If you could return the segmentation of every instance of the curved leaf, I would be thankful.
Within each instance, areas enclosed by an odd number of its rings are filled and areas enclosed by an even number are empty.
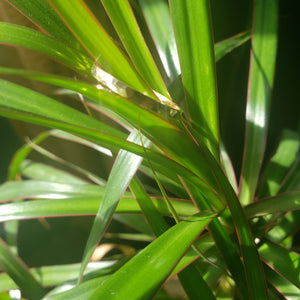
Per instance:
[[[211,213],[200,213],[181,222],[173,227],[163,234],[133,258],[105,281],[94,291],[89,291],[88,282],[70,291],[69,297],[67,292],[58,296],[64,299],[71,299],[76,289],[86,293],[85,296],[91,299],[149,299],[157,290],[177,263],[181,257],[197,236],[211,220],[216,215]],[[94,285],[97,285],[97,281],[95,278]],[[82,290],[84,285],[86,285],[86,289]],[[56,299],[54,294],[52,299]],[[143,268],[139,268],[142,264]]]
[[[117,295],[119,299],[134,298],[132,299],[147,298],[152,296],[167,277],[178,261],[197,236],[212,219],[216,215],[211,213],[200,213],[181,222],[170,229],[158,238],[115,273],[92,295],[91,299],[100,299],[98,298],[112,299]],[[141,264],[145,267],[140,268]],[[135,286],[139,286],[138,290]]]
[[[37,31],[24,27],[18,25],[0,22],[0,43],[4,43],[9,45],[18,46],[24,47],[29,49],[34,50],[47,55],[77,70],[90,77],[91,77],[92,70],[94,63],[91,59],[86,56],[81,52],[70,47],[55,39]]]
[[[32,22],[40,27],[40,28],[59,40],[68,44],[76,49],[82,49],[81,46],[52,8],[47,1],[39,0],[29,0],[25,1],[21,0],[8,0],[8,2],[14,6],[23,13],[25,17],[29,18]]]
[[[48,0],[74,34],[92,56],[100,65],[104,70],[112,75],[116,78],[130,86],[130,87],[155,98],[152,91],[139,75],[124,53],[119,49],[103,28],[98,22],[93,14],[86,4],[81,0],[66,0],[62,1],[58,0]]]

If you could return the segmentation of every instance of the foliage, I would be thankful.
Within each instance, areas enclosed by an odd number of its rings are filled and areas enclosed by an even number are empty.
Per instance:
[[[11,4],[35,24],[35,29],[5,22],[0,22],[0,43],[41,53],[62,64],[63,75],[59,72],[42,72],[32,68],[18,68],[0,67],[0,72],[5,79],[0,79],[0,116],[48,127],[18,150],[12,159],[7,182],[0,186],[0,219],[4,226],[5,237],[0,241],[0,295],[20,289],[22,297],[30,299],[171,299],[182,297],[168,292],[169,280],[173,279],[189,299],[298,299],[300,285],[299,270],[300,256],[292,247],[293,235],[299,227],[300,187],[299,157],[300,139],[296,131],[284,130],[273,157],[266,154],[269,121],[276,60],[278,28],[278,0],[253,1],[252,22],[247,29],[214,45],[210,1],[177,0],[101,1],[97,2],[78,0],[8,0]],[[21,220],[38,219],[45,223],[45,218],[85,216],[95,215],[80,262],[76,264],[54,264],[37,268],[28,268],[18,254],[18,227]],[[242,48],[250,58],[246,108],[236,105],[245,128],[242,165],[232,153],[235,144],[230,144],[230,129],[222,120],[229,108],[219,104],[217,87],[216,62]],[[98,174],[96,162],[93,170],[63,158],[42,146],[46,142],[56,140],[72,147],[80,144],[95,150],[104,163],[114,160],[108,176]],[[112,243],[108,243],[111,224],[119,224]],[[47,161],[42,163],[28,159],[34,151]],[[27,80],[39,88],[27,88]],[[47,92],[40,87],[47,83]]]

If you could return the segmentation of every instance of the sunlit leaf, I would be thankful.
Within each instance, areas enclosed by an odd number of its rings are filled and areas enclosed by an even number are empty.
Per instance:
[[[52,8],[47,1],[39,0],[29,0],[25,1],[19,0],[9,0],[8,2],[15,6],[19,10],[28,18],[35,24],[36,24],[49,34],[63,42],[64,42],[77,49],[82,49],[81,46]]]
[[[259,249],[259,253],[263,258],[266,263],[282,276],[288,280],[300,289],[300,281],[299,270],[300,256],[298,253],[290,251],[271,242],[265,241]]]
[[[219,158],[219,138],[218,127],[217,104],[216,85],[214,59],[214,53],[209,5],[209,1],[176,0],[169,2],[170,6],[181,69],[181,73],[187,102],[186,105],[189,116],[199,131],[206,144],[217,159]]]
[[[246,115],[247,122],[246,129],[246,134],[243,164],[240,186],[240,200],[242,204],[248,204],[253,201],[254,195],[263,158],[267,135],[268,118],[271,100],[271,93],[273,85],[275,66],[277,43],[278,4],[278,1],[269,0],[267,1],[255,1],[254,18],[253,30],[251,43],[252,47],[249,76],[248,97]]]
[[[154,98],[152,91],[139,75],[127,57],[117,46],[97,20],[89,8],[83,1],[77,0],[66,0],[64,1],[54,0],[49,1],[73,33],[97,62],[104,70],[131,87]],[[85,33],[89,31],[89,35]]]
[[[166,97],[169,97],[167,89],[157,68],[136,21],[135,17],[131,8],[129,2],[120,0],[111,1],[101,0],[123,44],[136,68],[144,79],[153,89]]]
[[[14,46],[19,46],[34,50],[47,55],[83,73],[90,77],[91,77],[92,70],[94,63],[91,59],[86,56],[81,52],[64,44],[61,42],[40,32],[24,27],[18,25],[0,22],[0,43],[3,43]]]

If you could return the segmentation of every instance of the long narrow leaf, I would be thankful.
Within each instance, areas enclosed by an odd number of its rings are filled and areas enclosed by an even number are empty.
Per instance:
[[[295,160],[299,151],[300,147],[300,139],[298,134],[294,132],[286,130],[283,133],[279,144],[275,154],[274,154],[266,168],[262,176],[262,185],[260,189],[259,197],[263,197],[274,196],[278,192],[283,181]]]
[[[24,294],[24,296],[34,300],[39,300],[45,293],[45,292],[40,283],[33,276],[23,261],[20,260],[20,258],[13,254],[1,238],[0,241],[0,263],[1,269],[4,269],[11,278],[16,282],[18,286]]]
[[[101,0],[114,26],[119,35],[121,40],[137,70],[146,81],[153,89],[166,97],[169,97],[167,89],[157,68],[149,50],[145,42],[128,1],[120,0],[111,1],[109,0]]]
[[[190,138],[183,133],[176,123],[176,118],[170,118],[170,112],[172,115],[172,108],[166,106],[148,98],[144,99],[150,103],[144,107],[136,102],[140,99],[133,98],[127,99],[97,88],[88,84],[59,77],[53,76],[43,74],[30,74],[30,77],[77,91],[114,110],[134,124],[137,128],[141,128],[144,134],[153,142],[157,144],[174,159],[187,167],[202,179],[198,184],[202,185],[206,190],[210,186],[217,190],[220,188],[216,185],[215,178],[211,171],[211,167],[208,163],[201,150]],[[157,105],[157,110],[158,114],[153,111],[149,110],[148,105],[152,106]],[[220,169],[218,165],[214,164],[215,168]],[[69,129],[63,129],[72,133]],[[187,157],[185,153],[191,153]],[[216,203],[217,208],[221,205]],[[102,146],[107,147],[104,142]],[[115,138],[113,142],[118,142]],[[215,200],[212,196],[211,201]],[[22,99],[16,99],[18,102]],[[56,127],[62,129],[61,127]]]
[[[80,263],[64,265],[57,265],[45,266],[37,268],[32,268],[30,270],[34,277],[42,283],[45,287],[54,286],[60,284],[64,282],[76,279],[80,268]],[[110,261],[103,261],[101,262],[96,262],[90,263],[87,267],[87,277],[92,275],[90,273],[94,272],[98,275],[112,272],[114,268],[115,263]],[[0,273],[0,292],[18,288],[17,284],[5,273]]]
[[[82,277],[84,270],[94,250],[105,231],[108,226],[114,212],[122,195],[126,189],[142,161],[142,157],[136,155],[127,151],[121,150],[118,155],[109,176],[99,208],[95,219],[84,251],[80,273],[80,277]],[[139,143],[140,141],[140,136],[138,131],[134,130],[129,136],[128,140]],[[144,143],[147,145],[151,142],[145,139]]]
[[[294,191],[285,193],[277,195],[273,197],[268,198],[259,200],[245,207],[245,211],[246,215],[250,218],[263,215],[272,214],[280,212],[287,212],[293,210],[300,210],[300,190],[296,190]]]
[[[148,0],[139,0],[144,16],[158,51],[160,57],[167,74],[171,81],[174,80],[177,75],[181,73],[175,39],[169,8],[167,2],[162,0],[146,1]]]
[[[170,5],[178,51],[182,74],[182,78],[187,102],[187,107],[191,120],[198,128],[206,144],[217,159],[219,158],[219,136],[217,106],[216,81],[215,77],[214,48],[212,36],[209,1],[177,0],[170,0]]]
[[[242,174],[240,184],[240,200],[242,204],[248,204],[253,201],[257,184],[259,174],[263,158],[267,135],[268,117],[270,109],[271,97],[271,92],[273,84],[275,65],[277,41],[278,5],[278,1],[269,0],[265,1],[256,0],[254,7],[254,18],[252,42],[251,61],[250,67],[246,118],[247,122]]]
[[[147,85],[136,71],[126,56],[116,45],[97,20],[86,4],[81,0],[67,0],[63,1],[57,0],[49,0],[49,1],[62,18],[67,25],[78,39],[92,56],[100,65],[104,70],[123,82],[127,84],[134,89],[153,97],[153,94]]]
[[[271,242],[265,241],[259,250],[260,255],[261,255],[266,263],[282,276],[288,280],[300,289],[300,281],[299,272],[300,256],[298,253],[290,251]]]
[[[73,197],[61,199],[55,199],[47,200],[49,199],[27,201],[14,203],[4,204],[1,205],[0,218],[0,222],[46,217],[58,217],[78,215],[96,215],[101,201],[98,196],[96,197],[80,197]],[[141,214],[141,210],[134,197],[123,197],[118,205],[116,209],[116,213],[121,214]],[[172,204],[180,216],[185,217],[189,216],[197,212],[195,208],[191,203],[187,203],[183,201],[172,201]],[[153,198],[152,200],[155,206],[161,214],[169,216],[169,210],[162,199]]]
[[[19,46],[34,50],[47,55],[83,73],[90,77],[91,75],[94,63],[91,59],[86,56],[81,52],[64,44],[61,42],[40,32],[24,27],[18,25],[0,22],[0,43],[2,43],[14,46]]]
[[[35,0],[29,0],[25,1],[21,0],[8,0],[8,2],[14,6],[24,14],[28,18],[34,23],[48,33],[54,37],[76,49],[84,50],[76,39],[58,16],[50,5],[47,1]]]
[[[115,299],[116,295],[120,299],[138,299],[151,297],[165,279],[192,242],[208,223],[215,215],[210,213],[202,213],[189,218],[173,227],[148,246],[109,278],[94,292],[88,293],[89,299],[97,299],[101,298],[108,299]],[[64,299],[73,299],[72,297],[68,297],[68,293],[64,293]],[[141,264],[145,268],[140,268]],[[160,263],[164,260],[164,264]]]

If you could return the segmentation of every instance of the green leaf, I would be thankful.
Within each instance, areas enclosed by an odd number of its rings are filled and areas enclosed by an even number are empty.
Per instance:
[[[264,172],[262,176],[261,182],[263,183],[260,190],[259,197],[261,198],[270,196],[274,196],[279,190],[281,186],[283,181],[295,160],[299,151],[300,147],[300,139],[298,134],[289,130],[285,130],[283,133],[276,152],[271,159]]]
[[[52,199],[36,200],[5,204],[1,204],[0,218],[0,222],[45,217],[52,217],[56,216],[59,217],[77,215],[96,215],[100,204],[99,196],[95,197],[78,197],[72,197],[61,199]],[[116,209],[116,213],[125,214],[123,213],[132,214],[140,214],[141,210],[135,198],[126,196],[122,198]],[[185,217],[189,216],[197,212],[197,211],[192,204],[181,201],[176,201],[171,199],[173,205],[180,216]],[[169,215],[169,211],[166,205],[162,199],[157,199],[153,198],[152,200],[155,206],[162,215]],[[12,184],[10,188],[13,188]],[[14,193],[11,189],[12,194]]]
[[[32,275],[27,267],[21,259],[12,253],[8,247],[1,238],[0,240],[0,265],[1,269],[4,269],[7,274],[12,278],[24,294],[24,296],[34,300],[34,299],[39,300],[45,293],[44,289],[38,281]]]
[[[157,209],[144,189],[140,182],[137,178],[133,178],[130,185],[130,188],[136,197],[138,202],[141,207],[143,213],[147,219],[148,222],[152,228],[154,233],[157,237],[164,233],[164,232],[168,230],[169,226],[163,218]],[[211,292],[202,277],[198,270],[194,267],[193,263],[187,267],[190,270],[182,271],[178,274],[180,281],[188,295],[193,295],[195,296],[201,293],[207,297],[212,296]],[[198,282],[203,283],[200,289],[198,285],[196,290],[191,283],[190,285],[190,279],[192,278]]]
[[[79,286],[70,291],[70,298],[67,291],[62,299],[73,299],[71,295],[76,289],[82,289],[86,284],[86,289],[80,291],[82,292],[89,293],[84,295],[90,299],[116,299],[117,296],[120,299],[147,299],[151,297],[167,277],[178,261],[197,236],[204,228],[207,224],[216,215],[209,213],[200,213],[181,222],[170,229],[158,238],[111,276],[100,286],[98,286],[96,292],[90,291],[87,283],[82,284],[82,288]],[[98,284],[96,279],[93,286]],[[143,268],[139,268],[142,264]]]
[[[132,88],[147,94],[152,97],[154,97],[151,90],[136,71],[135,69],[127,57],[116,45],[107,33],[99,23],[87,5],[82,0],[67,0],[63,1],[57,0],[49,0],[50,3],[54,8],[73,33],[99,65],[107,72],[128,85]]]
[[[181,73],[180,68],[177,51],[175,39],[169,8],[167,2],[163,0],[154,0],[150,1],[144,0],[139,0],[140,5],[152,36],[154,40],[156,47],[165,70],[170,80],[173,81],[177,75]]]
[[[124,147],[132,150],[140,148],[139,153],[143,153],[143,149],[140,147],[136,148],[134,144],[126,142],[126,141],[117,137],[125,136],[119,131],[86,115],[55,101],[52,99],[25,88],[19,86],[2,80],[0,80],[0,113],[1,115],[45,126],[58,128],[77,135],[99,144],[106,146],[110,144],[114,150],[118,150],[119,147],[112,146],[119,143],[120,148]],[[86,126],[90,126],[89,130]],[[103,131],[107,131],[103,135]]]
[[[28,18],[35,24],[39,26],[45,31],[54,37],[76,49],[84,50],[79,43],[72,34],[52,8],[47,1],[41,0],[29,0],[25,1],[21,0],[9,0],[8,2],[14,6],[24,14]]]
[[[219,135],[218,124],[217,101],[215,72],[214,47],[212,37],[211,20],[210,9],[208,0],[201,1],[185,0],[170,0],[170,7],[174,28],[176,41],[181,68],[181,72],[187,103],[186,103],[188,114],[194,124],[199,131],[207,146],[213,154],[215,158],[219,159]]]
[[[46,266],[35,268],[30,269],[33,276],[43,284],[43,286],[54,286],[62,283],[67,281],[74,280],[77,278],[80,267],[80,264],[76,264],[62,265],[56,265]],[[91,277],[92,273],[96,273],[98,276],[103,274],[112,272],[115,268],[115,263],[108,261],[104,261],[98,262],[89,263],[87,267],[86,277]],[[5,273],[0,273],[0,291],[6,291],[11,289],[15,289],[18,287],[14,281]]]
[[[129,55],[137,70],[154,91],[155,90],[166,97],[169,97],[167,89],[157,68],[149,50],[145,42],[132,10],[128,1],[118,0],[113,1],[101,0],[123,44]]]
[[[176,118],[170,117],[173,109],[165,105],[159,103],[142,95],[137,97],[124,98],[104,90],[100,90],[95,87],[88,84],[56,76],[51,76],[34,72],[28,74],[29,77],[49,83],[58,85],[78,92],[113,110],[134,124],[136,128],[140,128],[144,135],[159,146],[175,160],[200,177],[200,181],[194,176],[189,176],[189,180],[196,181],[198,186],[200,186],[211,194],[212,187],[216,190],[220,189],[216,184],[216,180],[212,173],[211,168],[198,145],[177,126]],[[164,168],[167,166],[160,163],[153,166],[159,169],[165,168],[165,171],[176,175],[178,167],[173,163],[172,167]],[[56,124],[55,127],[82,136],[78,131],[78,128],[64,126]],[[103,137],[102,146],[107,147],[108,140],[115,143],[119,141],[115,138],[113,139]],[[223,208],[219,199],[215,199],[212,195],[210,201],[214,201],[215,207]],[[144,150],[140,147],[140,151],[134,153],[144,156]],[[182,169],[177,174],[184,176],[186,170]],[[12,73],[11,69],[2,68],[2,71]],[[24,75],[28,73],[15,70],[17,74]],[[150,161],[156,163],[152,155],[149,154]],[[94,132],[84,132],[90,136]],[[219,165],[214,164],[215,168],[220,169]],[[123,141],[123,149],[127,150]],[[153,106],[153,111],[148,108]],[[95,142],[91,137],[88,139]],[[134,152],[131,146],[130,151]],[[144,100],[142,103],[140,97]],[[17,98],[16,101],[22,101]],[[185,153],[189,153],[188,157]],[[205,154],[210,156],[210,153]]]
[[[271,268],[272,267],[265,266],[265,271],[267,276],[270,283],[275,286],[276,289],[286,297],[285,299],[298,300],[300,296],[300,292],[299,288],[294,285],[286,279],[278,274],[278,273]]]
[[[143,186],[137,177],[134,177],[131,182],[130,184],[130,188],[132,192],[136,198],[142,211],[146,218],[153,231],[156,236],[160,236],[163,233],[168,230],[169,226],[163,218],[159,211],[155,206],[150,198],[146,192]]]
[[[99,241],[102,237],[105,231],[108,226],[114,212],[122,195],[127,188],[132,178],[135,174],[143,158],[129,152],[122,150],[120,150],[109,176],[99,208],[96,216],[84,251],[80,273],[80,277],[81,277],[88,262]],[[140,143],[140,134],[136,129],[129,135],[128,140],[136,143]],[[144,142],[146,146],[151,142],[145,139]]]
[[[189,297],[189,299],[208,299],[213,300],[211,299],[216,299],[212,292],[208,286],[205,280],[200,276],[198,271],[194,264],[193,263],[189,265],[178,274],[178,276],[180,280],[183,285],[186,292]]]
[[[70,47],[55,39],[37,31],[24,27],[18,25],[0,22],[0,43],[4,43],[10,45],[23,47],[40,52],[49,56],[90,77],[93,69],[94,62],[83,53],[75,49]]]
[[[103,193],[103,187],[98,186],[89,184],[68,184],[48,182],[44,181],[30,180],[23,181],[11,181],[7,182],[0,186],[0,202],[10,200],[21,198],[25,199],[28,198],[39,198],[54,199],[68,197],[84,197],[82,196],[91,197],[100,197]]]
[[[277,43],[278,1],[271,0],[263,1],[256,0],[254,7],[254,18],[252,42],[251,60],[250,65],[246,115],[247,124],[246,127],[246,134],[243,163],[240,187],[240,200],[242,204],[248,204],[253,201],[258,180],[266,143],[268,122],[268,117],[270,112],[271,94],[274,77]]]
[[[299,273],[300,255],[297,253],[284,248],[277,245],[269,241],[265,241],[259,249],[260,254],[266,263],[282,276],[288,280],[300,289],[300,278]]]
[[[245,207],[245,212],[247,217],[251,218],[264,215],[277,213],[278,212],[287,212],[293,210],[300,210],[300,190],[293,191],[277,195],[273,197],[262,199],[251,204]]]
[[[268,232],[267,237],[272,241],[279,244],[284,242],[288,237],[292,237],[295,233],[300,227],[300,212],[299,210],[297,211],[293,211],[285,215],[282,219],[278,225],[273,228]]]
[[[246,32],[240,33],[234,36],[222,41],[215,44],[215,58],[216,62],[220,60],[222,58],[227,54],[231,52],[238,47],[242,45],[246,42],[251,38],[251,32],[247,31]]]
[[[280,189],[280,192],[291,191],[289,190],[299,189],[300,187],[300,150],[299,152],[296,159],[290,169]]]
[[[62,170],[53,167],[46,164],[31,161],[26,159],[21,163],[19,171],[21,175],[34,180],[39,180],[59,183],[68,184],[86,184],[86,181],[75,176]]]

